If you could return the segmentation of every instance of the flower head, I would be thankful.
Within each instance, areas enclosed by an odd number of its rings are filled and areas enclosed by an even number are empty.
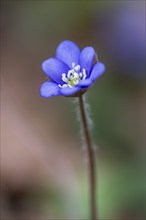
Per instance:
[[[56,58],[50,58],[46,60],[42,63],[42,68],[45,73],[50,79],[49,81],[43,83],[40,89],[41,96],[48,98],[54,96],[60,96],[58,95],[67,96],[78,96],[84,93],[94,82],[99,76],[103,74],[105,67],[103,63],[99,62],[93,63],[95,56],[95,50],[91,47],[86,47],[81,51],[75,43],[69,40],[65,40],[59,44],[56,50]]]

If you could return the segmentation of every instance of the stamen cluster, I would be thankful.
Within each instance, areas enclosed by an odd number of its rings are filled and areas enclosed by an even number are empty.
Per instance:
[[[78,84],[79,84],[80,81],[85,79],[87,75],[86,72],[85,68],[84,70],[83,68],[82,71],[80,65],[76,65],[75,67],[75,63],[72,63],[72,69],[68,71],[67,75],[66,73],[62,73],[62,80],[66,83],[62,85],[59,84],[59,87],[62,88],[69,87],[71,88]]]

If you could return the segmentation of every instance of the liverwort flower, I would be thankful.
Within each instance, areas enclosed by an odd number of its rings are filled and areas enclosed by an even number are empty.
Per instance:
[[[42,68],[45,73],[49,78],[49,81],[43,83],[41,87],[40,92],[41,96],[48,98],[54,96],[79,96],[85,92],[94,82],[98,77],[102,75],[105,70],[105,67],[103,63],[97,61],[95,62],[95,54],[96,56],[95,50],[91,47],[86,47],[81,51],[75,43],[69,40],[65,40],[59,44],[56,50],[56,58],[50,58],[46,60],[42,63]]]
[[[65,40],[59,44],[56,50],[56,58],[50,58],[43,62],[42,67],[43,70],[49,78],[49,81],[43,83],[41,87],[40,92],[41,96],[48,98],[54,96],[59,96],[59,95],[68,97],[69,96],[73,96],[77,97],[80,112],[80,116],[83,130],[83,133],[85,137],[87,153],[89,164],[88,162],[89,177],[90,211],[90,219],[97,220],[98,218],[96,208],[97,210],[96,199],[96,167],[94,154],[94,150],[92,145],[92,141],[90,136],[88,120],[88,115],[86,111],[84,96],[82,96],[94,82],[98,77],[102,75],[105,69],[104,64],[98,61],[96,57],[97,57],[95,50],[91,47],[86,47],[81,51],[75,43],[69,40]]]

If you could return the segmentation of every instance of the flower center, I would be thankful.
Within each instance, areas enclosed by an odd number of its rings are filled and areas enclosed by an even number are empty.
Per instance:
[[[80,65],[76,65],[75,67],[75,63],[72,63],[72,69],[69,70],[67,74],[66,73],[62,73],[62,80],[66,83],[62,85],[59,84],[59,86],[60,88],[69,87],[71,88],[78,84],[80,81],[85,79],[87,75],[86,74],[86,70],[84,69],[81,70],[81,69]]]

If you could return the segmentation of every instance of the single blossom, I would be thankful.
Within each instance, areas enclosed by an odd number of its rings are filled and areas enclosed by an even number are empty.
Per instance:
[[[96,61],[96,63],[94,62],[95,58],[95,50],[91,47],[86,47],[81,51],[75,43],[69,40],[65,40],[59,44],[56,50],[56,58],[50,58],[46,60],[42,63],[42,68],[46,75],[49,77],[49,81],[43,83],[40,89],[41,96],[48,98],[54,96],[78,96],[84,93],[94,82],[98,77],[102,75],[105,70],[105,67],[103,63]]]

